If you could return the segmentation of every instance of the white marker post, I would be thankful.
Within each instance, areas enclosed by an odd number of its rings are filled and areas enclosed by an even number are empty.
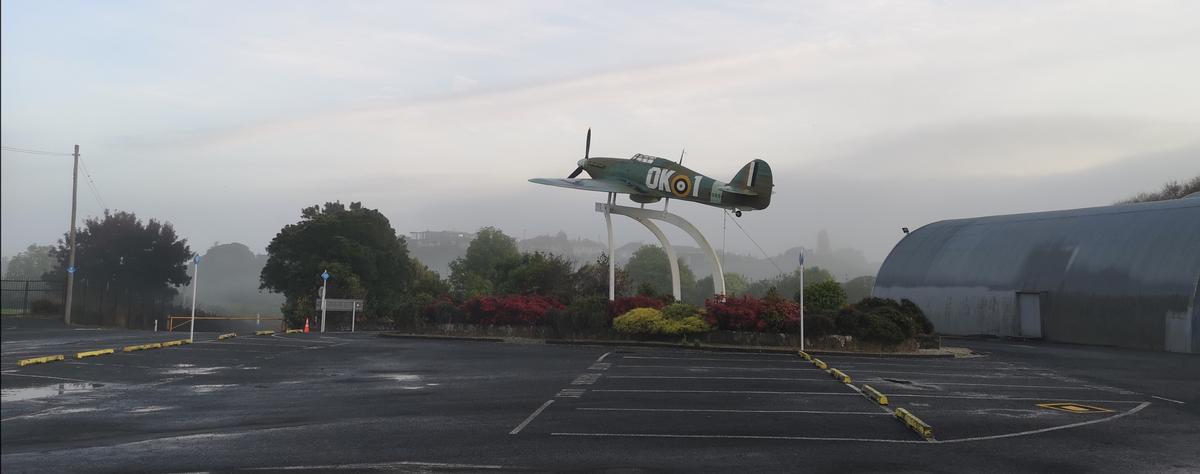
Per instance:
[[[321,333],[324,333],[326,329],[326,304],[327,282],[330,276],[330,275],[326,269],[321,275],[323,282],[321,294]]]
[[[800,288],[799,300],[800,306],[800,350],[805,351],[804,311],[804,256],[802,250],[799,255]]]
[[[351,305],[352,309],[352,319],[351,332],[353,333],[355,330],[355,324],[356,312],[357,302],[353,301]]]
[[[192,281],[193,291],[191,309],[191,319],[189,337],[189,343],[194,342],[194,329],[195,315],[196,301],[198,282],[198,265],[201,257],[197,254],[193,260],[193,283]]]

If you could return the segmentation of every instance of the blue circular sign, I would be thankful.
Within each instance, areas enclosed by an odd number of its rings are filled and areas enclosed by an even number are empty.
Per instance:
[[[198,255],[197,254],[194,258],[194,264],[199,264],[200,262],[201,257]]]
[[[67,270],[68,273],[75,273],[76,269],[76,267],[74,266],[69,266]]]
[[[323,272],[321,275],[321,277],[325,280],[329,279],[330,275],[327,271],[323,271]]]

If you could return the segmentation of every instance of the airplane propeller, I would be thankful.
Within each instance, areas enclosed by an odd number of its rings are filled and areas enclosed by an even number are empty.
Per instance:
[[[585,147],[585,155],[583,159],[578,162],[578,166],[568,177],[568,179],[572,179],[576,177],[583,172],[588,160],[590,151],[590,147],[591,131],[589,127],[587,134],[586,142]]]

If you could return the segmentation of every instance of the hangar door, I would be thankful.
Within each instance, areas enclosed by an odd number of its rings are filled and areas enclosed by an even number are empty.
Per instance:
[[[1041,311],[1041,293],[1033,292],[1017,292],[1017,304],[1019,327],[1018,333],[1021,337],[1042,338]]]

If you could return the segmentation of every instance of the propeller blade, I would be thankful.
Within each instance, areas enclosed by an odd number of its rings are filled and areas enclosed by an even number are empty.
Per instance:
[[[578,176],[585,169],[582,167],[577,167],[568,177],[568,179],[572,179]]]
[[[585,154],[584,159],[586,160],[589,156],[590,150],[591,130],[589,127],[587,134],[585,149]]]

